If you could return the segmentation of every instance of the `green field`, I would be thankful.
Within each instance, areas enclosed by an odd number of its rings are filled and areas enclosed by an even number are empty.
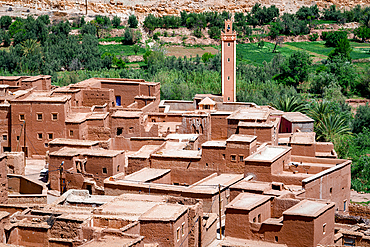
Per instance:
[[[103,53],[107,52],[117,56],[126,56],[135,55],[132,45],[117,45],[111,44],[113,45],[99,45],[99,50],[103,52]],[[137,55],[142,55],[145,53],[145,49],[141,47]]]
[[[326,42],[322,41],[317,41],[313,42],[288,42],[285,44],[301,49],[311,52],[327,56],[334,48],[330,47],[327,47],[323,44]],[[353,50],[350,55],[351,55],[352,59],[361,59],[370,58],[370,54],[369,52],[370,48],[370,44],[360,43],[354,42],[350,42],[350,44],[353,49]]]

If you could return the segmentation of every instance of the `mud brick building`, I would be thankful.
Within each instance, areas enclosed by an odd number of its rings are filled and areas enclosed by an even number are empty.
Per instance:
[[[196,94],[192,101],[160,100],[160,83],[134,79],[112,78],[93,78],[63,87],[50,86],[50,76],[26,77],[0,77],[0,139],[2,155],[0,159],[1,190],[0,219],[0,234],[4,243],[28,246],[109,246],[207,246],[217,237],[217,231],[227,238],[218,246],[312,246],[345,243],[352,236],[363,234],[358,243],[366,243],[366,234],[334,222],[336,217],[346,217],[350,203],[351,161],[338,159],[332,142],[316,142],[312,119],[301,113],[280,111],[270,106],[259,106],[251,102],[235,102],[235,58],[236,36],[231,21],[226,21],[222,39],[222,95]],[[46,205],[45,188],[34,183],[31,187],[39,193],[34,197],[21,195],[17,197],[16,193],[29,192],[25,187],[29,180],[18,175],[9,175],[11,201],[32,203],[38,206],[5,205],[8,197],[6,171],[21,173],[23,168],[5,160],[17,155],[8,151],[24,152],[26,158],[44,158],[49,165],[49,185],[54,194],[61,195],[54,203]],[[349,234],[342,228],[352,229]]]

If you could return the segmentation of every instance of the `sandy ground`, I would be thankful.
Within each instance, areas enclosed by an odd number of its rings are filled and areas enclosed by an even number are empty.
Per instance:
[[[366,202],[370,201],[370,193],[364,193],[364,194],[356,192],[357,191],[351,191],[351,201],[354,202]]]

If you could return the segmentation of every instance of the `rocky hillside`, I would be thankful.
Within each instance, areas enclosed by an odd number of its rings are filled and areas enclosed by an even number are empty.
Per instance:
[[[87,0],[89,14],[114,14],[123,17],[134,13],[141,19],[150,13],[158,16],[179,14],[183,10],[190,12],[217,11],[221,11],[226,10],[232,12],[236,12],[249,11],[255,3],[260,3],[264,6],[276,5],[282,12],[294,13],[302,6],[310,6],[316,3],[321,8],[334,4],[341,8],[351,8],[357,5],[370,5],[370,0],[279,0],[191,0],[138,0],[134,1],[130,0]],[[0,15],[10,7],[13,12],[25,12],[29,13],[40,12],[56,12],[61,15],[66,14],[81,13],[85,12],[85,0],[0,0]]]

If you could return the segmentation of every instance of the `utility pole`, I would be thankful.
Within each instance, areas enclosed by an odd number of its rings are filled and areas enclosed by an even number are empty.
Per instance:
[[[60,195],[64,194],[63,193],[63,176],[62,178],[63,174],[63,169],[64,161],[62,161],[62,164],[61,162],[59,170],[60,172]]]
[[[221,208],[222,204],[221,199],[221,186],[219,183],[218,187],[219,205],[219,219],[220,235],[220,240],[222,240],[222,226],[221,213],[222,209]]]

